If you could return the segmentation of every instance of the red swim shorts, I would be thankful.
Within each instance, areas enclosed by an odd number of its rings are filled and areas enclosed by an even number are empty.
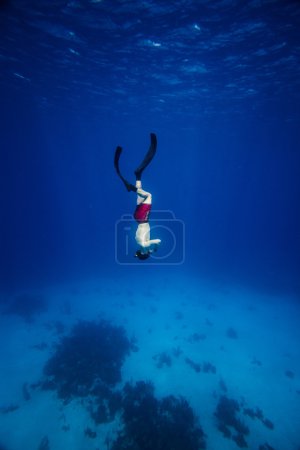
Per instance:
[[[151,206],[150,204],[140,203],[141,204],[137,205],[134,215],[135,220],[139,223],[147,223],[149,220],[149,215],[151,210]]]

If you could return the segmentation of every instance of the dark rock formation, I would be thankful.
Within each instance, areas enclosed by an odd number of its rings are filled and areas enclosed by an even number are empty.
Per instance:
[[[198,424],[191,408],[185,399],[171,396],[166,397],[160,400],[156,399],[154,395],[154,389],[152,384],[141,381],[134,385],[126,384],[123,391],[123,412],[122,416],[124,425],[117,438],[113,443],[111,447],[112,450],[162,450],[170,449],[175,450],[200,450],[206,448],[205,440],[205,436],[201,428]]]
[[[243,448],[249,447],[245,439],[243,434],[239,433],[239,434],[232,436],[232,440],[236,443],[238,447]]]
[[[62,337],[56,348],[54,353],[47,362],[44,368],[44,372],[45,378],[42,384],[42,389],[53,389],[57,391],[59,397],[67,401],[74,397],[86,397],[98,383],[112,387],[121,381],[121,368],[125,358],[131,352],[131,344],[125,333],[125,330],[121,327],[114,326],[105,321],[93,322],[82,321],[73,327],[69,335]]]
[[[265,444],[259,446],[259,450],[275,450],[274,448],[269,445],[270,444],[265,443]]]
[[[165,366],[170,367],[172,364],[172,359],[170,355],[166,352],[161,352],[153,357],[153,358],[156,362],[156,367],[161,368]]]
[[[216,367],[212,364],[209,362],[203,362],[202,365],[202,369],[204,373],[211,373],[215,374],[216,372]]]
[[[44,436],[41,441],[39,445],[38,450],[50,450],[50,446],[48,436]]]
[[[90,437],[88,438],[95,439],[97,437],[97,433],[89,428],[88,426],[84,431],[85,436]]]
[[[185,360],[186,364],[187,364],[194,370],[198,373],[201,372],[201,365],[195,362],[191,359],[189,358],[185,358]]]
[[[274,429],[274,425],[269,419],[265,418],[263,420],[262,418],[262,423],[268,428],[272,430]]]
[[[122,397],[120,391],[114,391],[109,387],[103,384],[98,384],[91,392],[93,400],[92,404],[89,409],[92,417],[96,424],[106,423],[111,421],[114,419],[116,412],[120,410],[122,406]]]
[[[31,398],[30,391],[29,393],[29,388],[27,383],[23,383],[22,390],[23,399],[26,401],[29,401]]]
[[[232,438],[239,446],[243,447],[247,446],[244,436],[249,434],[249,430],[247,426],[238,418],[238,414],[240,411],[240,407],[237,401],[233,399],[230,399],[225,396],[221,396],[218,403],[215,413],[217,419],[218,425],[218,429],[223,433],[224,437],[228,438],[232,437]],[[237,435],[233,435],[233,431],[235,431]]]
[[[231,327],[229,327],[226,332],[227,337],[233,339],[237,339],[238,337],[237,333],[235,329]]]
[[[193,333],[193,334],[189,336],[188,341],[188,342],[193,343],[199,342],[206,339],[206,335],[203,333]]]
[[[39,315],[47,310],[47,303],[44,297],[40,295],[30,294],[22,294],[15,297],[8,305],[4,310],[2,314],[11,315],[16,315],[24,319],[28,323],[32,323],[37,315]]]
[[[289,370],[286,370],[285,373],[286,377],[291,378],[289,379],[294,379],[295,375],[293,371]]]
[[[15,411],[19,409],[19,405],[15,404],[9,404],[11,405],[1,406],[0,407],[0,413],[5,414],[7,414]]]
[[[263,413],[261,409],[257,407],[255,410],[250,408],[244,408],[243,413],[248,416],[252,419],[257,419],[261,421],[266,427],[272,430],[274,429],[274,425],[269,419],[265,418]]]

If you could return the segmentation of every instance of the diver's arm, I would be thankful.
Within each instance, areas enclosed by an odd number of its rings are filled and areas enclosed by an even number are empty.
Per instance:
[[[145,241],[143,244],[142,249],[146,250],[151,253],[157,250],[158,246],[160,245],[161,241],[160,239],[153,239],[151,240]]]

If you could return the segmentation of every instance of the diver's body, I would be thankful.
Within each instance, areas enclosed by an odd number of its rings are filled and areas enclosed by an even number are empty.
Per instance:
[[[141,180],[136,180],[137,198],[137,206],[134,215],[135,220],[137,221],[138,225],[135,238],[137,243],[141,248],[140,250],[142,254],[146,254],[148,252],[152,253],[152,252],[157,250],[157,248],[160,243],[160,239],[150,239],[150,232],[149,217],[151,209],[152,203],[152,197],[151,193],[144,191],[142,188]]]
[[[137,193],[137,206],[135,210],[134,217],[138,224],[135,239],[140,248],[137,251],[135,256],[141,259],[147,259],[153,251],[156,251],[162,240],[158,239],[150,239],[150,230],[149,219],[152,203],[152,197],[151,193],[147,192],[142,189],[141,177],[144,170],[152,160],[156,152],[157,143],[156,136],[151,132],[151,143],[148,151],[140,166],[135,170],[136,182],[135,186],[129,183],[121,174],[119,167],[119,160],[122,150],[121,146],[116,148],[114,163],[117,173],[123,182],[126,188],[129,192],[132,191]]]

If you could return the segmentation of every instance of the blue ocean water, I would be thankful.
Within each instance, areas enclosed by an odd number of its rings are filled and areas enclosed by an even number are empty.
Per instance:
[[[171,2],[160,0],[1,0],[0,5],[0,323],[0,447],[7,450],[31,449],[194,449],[233,449],[247,445],[252,449],[300,450],[300,383],[299,325],[300,317],[300,160],[299,147],[300,111],[300,3],[296,0],[175,0]],[[136,224],[132,217],[136,202],[135,193],[127,192],[113,166],[115,147],[123,147],[120,163],[122,174],[134,184],[134,172],[149,147],[151,133],[156,133],[158,145],[155,157],[142,175],[143,189],[152,192],[151,237],[163,240],[157,252],[144,262],[134,258]],[[170,424],[145,430],[145,438],[133,433],[126,418],[138,415],[139,430],[149,422],[147,404],[129,413],[130,401],[146,397],[155,405],[158,424],[164,407],[172,417],[172,410],[183,408],[182,441],[174,439]],[[96,397],[119,406],[95,420]],[[95,351],[88,360],[76,350],[87,342]],[[205,438],[196,434],[192,413],[200,422]],[[107,341],[111,359],[96,351]],[[106,390],[94,393],[100,378]],[[184,397],[190,406],[169,399]],[[56,353],[75,357],[59,360]],[[56,369],[62,364],[65,368],[58,377]],[[119,326],[127,337],[122,341]],[[75,373],[73,380],[65,374]]]

